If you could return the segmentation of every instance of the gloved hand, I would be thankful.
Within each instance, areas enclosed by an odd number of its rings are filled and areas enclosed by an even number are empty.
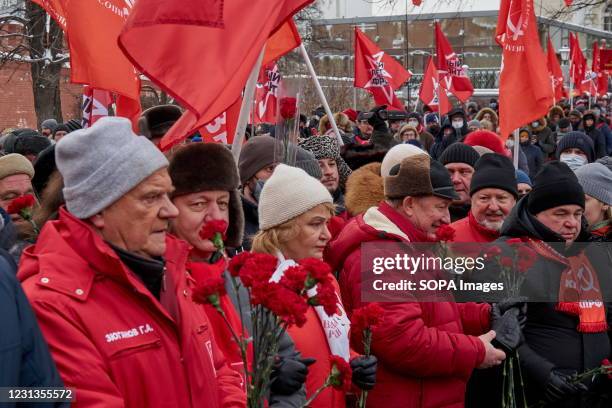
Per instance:
[[[377,358],[374,356],[365,357],[364,355],[357,357],[350,361],[350,365],[353,371],[352,378],[352,382],[358,387],[363,390],[371,390],[374,386],[376,382]]]
[[[371,110],[372,116],[368,119],[368,123],[372,126],[375,131],[388,132],[388,128],[385,120],[380,117],[380,111],[384,110],[388,107],[386,105],[382,105],[376,107]]]
[[[550,374],[546,385],[544,395],[547,401],[552,402],[558,401],[568,397],[579,393],[583,391],[587,391],[587,387],[581,383],[574,384],[570,383],[570,376],[565,374],[560,373],[553,369]]]
[[[492,344],[497,348],[501,349],[508,354],[514,351],[524,340],[519,322],[516,315],[511,310],[500,316],[498,308],[491,308],[491,329],[496,332],[496,337],[492,340]]]
[[[271,384],[270,389],[272,393],[284,395],[291,395],[300,389],[304,383],[308,374],[308,366],[312,365],[316,360],[312,358],[297,359],[291,358],[284,358],[280,357],[274,364],[271,376]]]
[[[511,312],[516,316],[520,326],[522,330],[525,325],[527,317],[527,298],[523,296],[521,297],[513,297],[505,299],[497,303],[492,305],[491,314],[492,320],[496,316],[502,316],[507,312]]]

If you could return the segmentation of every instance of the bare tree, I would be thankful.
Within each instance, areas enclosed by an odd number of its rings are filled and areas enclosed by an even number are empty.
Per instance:
[[[62,30],[57,24],[42,8],[30,1],[19,2],[11,12],[4,16],[0,17],[0,67],[5,68],[19,66],[15,64],[29,64],[31,73],[34,104],[38,125],[47,118],[53,118],[59,121],[63,121],[61,108],[60,89],[60,77],[63,64],[68,61],[69,57],[64,45]]]

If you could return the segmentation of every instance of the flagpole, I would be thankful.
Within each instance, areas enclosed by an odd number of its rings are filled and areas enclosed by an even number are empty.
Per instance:
[[[244,91],[244,96],[241,104],[241,108],[236,130],[231,150],[237,165],[239,158],[243,142],[250,113],[254,98],[256,85],[265,52],[265,43],[259,56],[248,78]]]
[[[513,160],[515,169],[518,169],[519,157],[520,152],[519,151],[520,147],[519,130],[520,129],[515,129],[514,132],[514,149]]]
[[[305,61],[306,65],[315,85],[318,95],[322,102],[328,118],[333,130],[336,135],[338,142],[339,146],[343,146],[345,142],[343,142],[338,128],[332,112],[330,108],[319,81],[313,66],[303,43],[301,43],[299,47],[301,54]]]

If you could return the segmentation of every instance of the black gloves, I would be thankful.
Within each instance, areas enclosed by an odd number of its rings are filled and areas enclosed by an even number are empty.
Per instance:
[[[280,357],[274,365],[273,371],[271,375],[271,384],[270,389],[272,393],[284,395],[290,395],[296,392],[301,388],[305,381],[308,373],[308,367],[317,360],[310,358],[298,359]]]
[[[571,376],[559,373],[554,368],[550,374],[546,386],[544,395],[547,401],[552,402],[558,401],[579,393],[583,391],[587,391],[587,387],[583,383],[572,384],[570,381]]]
[[[380,111],[384,110],[388,107],[385,105],[375,107],[371,110],[372,116],[368,119],[368,123],[372,126],[375,131],[388,132],[388,128],[386,122],[380,115]]]
[[[496,337],[493,341],[494,346],[502,349],[507,353],[513,352],[523,341],[522,330],[526,321],[526,307],[525,298],[509,298],[491,306],[491,327],[496,333]]]
[[[367,356],[359,356],[350,361],[350,365],[353,371],[352,378],[352,382],[358,387],[363,390],[371,390],[374,386],[376,382],[377,359],[373,356],[365,357]]]

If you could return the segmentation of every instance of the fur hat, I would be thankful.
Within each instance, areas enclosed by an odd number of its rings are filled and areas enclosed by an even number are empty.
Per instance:
[[[351,170],[340,154],[340,148],[337,139],[332,136],[320,135],[322,136],[315,136],[305,139],[299,143],[299,146],[313,153],[317,160],[326,159],[324,158],[336,160],[340,181],[341,190],[344,190],[347,179],[351,173]]]
[[[347,114],[342,112],[338,112],[333,115],[334,119],[339,130],[346,132],[352,132],[352,124]],[[331,129],[331,125],[329,119],[327,115],[326,115],[321,118],[319,125],[319,131],[320,135],[324,135]]]
[[[165,134],[182,115],[182,110],[177,105],[159,105],[150,108],[144,111],[138,121],[139,129],[140,133],[150,139],[164,136]]]
[[[197,192],[218,190],[230,192],[229,213],[230,222],[228,227],[226,245],[230,247],[239,247],[242,242],[244,226],[244,216],[240,196],[238,189],[240,182],[236,165],[230,150],[221,144],[211,143],[192,143],[179,149],[172,158],[168,170],[175,189],[172,194],[172,198]]]
[[[361,167],[353,172],[349,177],[346,184],[345,199],[345,207],[351,216],[355,216],[364,212],[371,207],[376,206],[385,199],[384,192],[383,179],[381,175],[381,163],[374,162]]]
[[[427,154],[423,153],[405,158],[398,164],[391,168],[389,176],[384,178],[384,187],[385,197],[391,199],[403,198],[409,196],[424,196],[433,195],[452,200],[459,198],[454,189],[449,173],[443,165],[437,161],[430,158]]]
[[[39,154],[33,164],[35,172],[32,182],[33,187],[37,195],[41,197],[43,191],[49,181],[50,177],[57,169],[55,158],[55,143],[39,153]]]

